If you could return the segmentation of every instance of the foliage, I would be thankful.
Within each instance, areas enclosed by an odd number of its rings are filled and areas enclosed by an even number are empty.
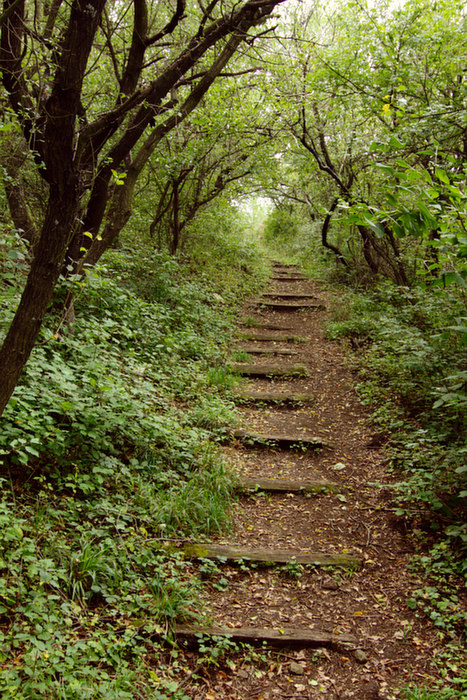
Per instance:
[[[342,303],[342,291],[336,304],[336,320],[328,326],[328,335],[332,338],[346,338],[356,352],[353,357],[362,379],[359,388],[363,402],[372,407],[374,424],[390,436],[386,451],[399,480],[394,487],[396,514],[409,520],[420,552],[413,560],[412,567],[423,579],[423,584],[413,592],[407,605],[428,615],[450,646],[451,659],[440,659],[451,678],[459,676],[460,668],[451,674],[449,663],[456,665],[451,657],[461,654],[466,619],[460,594],[462,582],[467,576],[467,532],[464,518],[467,494],[465,459],[466,452],[466,388],[464,375],[465,353],[465,327],[461,319],[465,313],[463,293],[454,287],[405,289],[381,282],[372,292],[365,295],[346,292],[346,303]]]
[[[235,271],[227,270],[234,256],[235,243],[232,232],[223,231],[232,252],[224,261],[217,260],[214,283],[205,275],[195,275],[195,267],[140,247],[110,251],[104,266],[88,275],[86,281],[62,281],[57,296],[63,300],[73,285],[76,319],[72,325],[59,325],[61,316],[51,309],[30,362],[2,420],[1,442],[2,464],[0,515],[0,695],[15,698],[186,698],[165,660],[163,642],[175,621],[200,619],[199,582],[194,567],[164,547],[165,538],[205,536],[227,528],[233,480],[220,459],[216,443],[231,418],[231,404],[222,398],[223,392],[208,376],[208,370],[223,360],[235,303],[250,291],[257,266],[255,254],[238,246]],[[3,255],[2,263],[7,279],[1,314],[10,315],[22,280],[21,255]],[[6,238],[12,250],[22,250],[17,240]],[[229,284],[221,298],[223,269]]]
[[[463,3],[443,1],[434,4],[424,0],[410,0],[399,7],[387,2],[372,3],[346,2],[327,8],[300,6],[285,19],[291,40],[287,42],[275,67],[276,78],[274,104],[280,110],[282,127],[293,137],[282,146],[268,188],[278,206],[287,201],[297,214],[310,222],[308,237],[299,232],[301,249],[315,256],[318,240],[347,278],[363,281],[382,275],[404,286],[412,285],[418,274],[464,285],[465,239],[465,81],[461,72],[465,50],[465,19]]]

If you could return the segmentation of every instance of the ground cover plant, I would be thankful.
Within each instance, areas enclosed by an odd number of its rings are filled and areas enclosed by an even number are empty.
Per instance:
[[[408,607],[431,618],[445,644],[445,654],[441,661],[447,679],[466,685],[465,655],[465,580],[467,576],[467,528],[465,521],[467,490],[465,461],[466,453],[465,301],[462,287],[404,289],[387,282],[380,282],[373,290],[364,294],[347,290],[345,304],[340,293],[328,331],[329,337],[346,339],[352,352],[350,357],[360,375],[359,391],[362,401],[372,409],[373,421],[381,433],[386,455],[394,477],[390,486],[395,512],[419,551],[412,564],[413,571],[420,576],[420,585],[407,601]]]
[[[231,419],[231,406],[222,396],[223,386],[212,380],[212,370],[223,363],[234,307],[246,292],[251,293],[252,272],[260,269],[255,252],[241,247],[235,251],[236,271],[224,275],[228,283],[221,290],[219,276],[195,275],[191,266],[142,247],[130,257],[126,248],[110,252],[105,265],[82,281],[63,282],[57,294],[57,310],[72,285],[76,317],[72,325],[60,324],[60,312],[51,310],[25,374],[3,417],[0,446],[2,460],[0,518],[0,693],[5,698],[184,698],[172,676],[178,662],[164,666],[160,636],[170,636],[172,622],[202,618],[197,597],[200,583],[191,565],[166,549],[163,541],[194,536],[205,537],[228,527],[232,481],[216,447]],[[22,273],[23,247],[5,234],[2,243],[2,264],[6,273],[2,309],[3,321],[11,314]],[[224,263],[231,266],[235,243]]]

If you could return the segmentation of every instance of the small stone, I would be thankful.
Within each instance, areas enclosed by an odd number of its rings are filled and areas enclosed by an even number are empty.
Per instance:
[[[243,669],[239,669],[237,673],[238,676],[244,679],[248,679],[249,677],[249,676],[248,672]]]
[[[345,464],[341,463],[337,463],[333,465],[332,464],[331,468],[336,471],[344,470],[347,468]]]
[[[338,590],[340,586],[339,587],[339,583],[334,579],[332,578],[323,579],[321,586],[323,589],[330,590]]]
[[[300,664],[296,662],[292,661],[289,666],[290,673],[291,673],[295,675],[303,675],[304,673],[304,667]]]
[[[361,649],[356,649],[354,653],[354,657],[357,662],[361,664],[363,664],[367,662],[368,661],[368,657],[366,653]]]

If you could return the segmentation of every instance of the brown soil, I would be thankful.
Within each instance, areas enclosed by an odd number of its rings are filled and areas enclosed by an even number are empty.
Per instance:
[[[389,483],[379,451],[385,436],[375,435],[355,392],[356,379],[346,365],[342,347],[324,337],[325,309],[279,312],[251,306],[244,313],[266,323],[286,326],[309,341],[292,345],[299,357],[276,356],[272,361],[279,365],[302,362],[310,369],[310,378],[247,380],[246,386],[259,390],[275,388],[314,393],[315,402],[300,406],[239,406],[240,420],[245,427],[269,433],[313,434],[325,438],[331,444],[319,451],[282,450],[236,444],[224,450],[231,465],[240,475],[309,480],[316,477],[342,484],[342,493],[316,495],[251,493],[241,496],[235,507],[233,532],[219,542],[253,547],[294,548],[304,551],[359,554],[364,564],[358,571],[312,568],[299,571],[295,578],[293,569],[218,564],[219,569],[206,582],[203,597],[214,624],[232,627],[313,628],[336,632],[350,632],[358,638],[358,648],[306,649],[249,653],[231,653],[216,666],[206,667],[195,652],[186,652],[185,660],[192,671],[183,683],[185,692],[194,699],[233,698],[238,700],[284,698],[369,699],[398,697],[403,686],[426,683],[437,674],[432,662],[441,649],[435,629],[408,609],[406,602],[417,583],[406,568],[414,552],[390,506],[389,490],[375,484]],[[314,295],[325,308],[329,302],[326,291],[312,280],[273,280],[269,291],[301,292]],[[264,356],[254,356],[250,362],[264,363]],[[280,335],[280,331],[270,331],[271,339]],[[268,340],[256,343],[268,348]],[[291,342],[279,345],[291,348]]]

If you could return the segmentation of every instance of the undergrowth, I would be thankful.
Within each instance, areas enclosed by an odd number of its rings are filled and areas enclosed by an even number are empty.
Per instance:
[[[406,603],[432,620],[445,644],[446,654],[440,661],[447,680],[459,689],[467,687],[467,675],[459,662],[465,650],[465,603],[462,584],[467,576],[467,528],[465,521],[467,498],[466,436],[467,396],[467,375],[465,368],[467,333],[464,291],[453,287],[444,289],[406,289],[384,282],[365,295],[347,291],[344,299],[341,291],[334,306],[333,319],[327,330],[329,338],[345,338],[354,352],[351,357],[359,371],[361,381],[358,388],[363,403],[372,408],[373,421],[387,438],[386,454],[398,481],[393,487],[396,515],[405,519],[420,552],[413,560],[412,568],[424,582]]]
[[[212,535],[228,528],[232,479],[221,459],[217,445],[232,419],[232,405],[222,397],[229,378],[218,381],[213,370],[222,367],[235,307],[244,294],[251,294],[256,271],[262,274],[255,251],[242,249],[216,263],[215,284],[208,281],[209,269],[197,276],[194,267],[160,254],[139,249],[110,251],[104,266],[88,275],[87,281],[62,282],[55,301],[56,307],[73,291],[76,319],[72,326],[63,326],[52,308],[21,381],[2,418],[0,436],[1,473],[0,528],[0,696],[20,700],[34,698],[186,698],[168,666],[158,663],[174,622],[205,618],[199,602],[200,583],[191,564],[164,546],[165,541]],[[6,237],[0,245],[5,276],[0,320],[10,319],[27,266],[17,242]],[[230,283],[226,289],[220,288],[223,264]],[[18,255],[4,254],[8,247]]]

